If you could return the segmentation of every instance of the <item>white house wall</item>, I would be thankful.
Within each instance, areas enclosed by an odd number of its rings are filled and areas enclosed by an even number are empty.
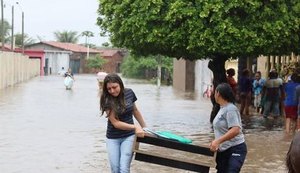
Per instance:
[[[58,73],[62,68],[63,66],[66,71],[69,67],[70,58],[70,54],[69,53],[61,52],[46,52],[45,57],[45,59],[50,59],[48,60],[49,62],[48,70],[50,73],[50,67],[51,69],[51,74],[58,74]]]
[[[197,94],[202,96],[204,91],[211,85],[212,85],[213,75],[213,74],[209,68],[208,69],[208,64],[209,60],[197,60],[195,64],[195,91]]]

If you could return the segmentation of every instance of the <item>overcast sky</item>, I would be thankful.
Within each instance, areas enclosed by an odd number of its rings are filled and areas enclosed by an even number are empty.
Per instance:
[[[4,10],[4,17],[11,25],[12,12],[11,8],[14,3],[14,19],[15,29],[14,33],[21,33],[22,29],[22,16],[22,11],[24,11],[24,25],[25,27],[24,32],[34,39],[38,41],[37,35],[44,39],[44,41],[53,41],[55,40],[53,32],[58,31],[76,31],[80,33],[87,30],[94,32],[95,37],[89,37],[89,42],[95,44],[99,46],[103,43],[109,41],[108,38],[99,37],[100,29],[96,24],[98,4],[99,5],[98,0],[17,0],[4,0],[5,7]],[[85,43],[85,37],[80,38],[79,43]],[[19,1],[19,5],[15,4]]]

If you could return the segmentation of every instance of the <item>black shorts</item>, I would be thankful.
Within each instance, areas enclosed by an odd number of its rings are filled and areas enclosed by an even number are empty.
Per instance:
[[[247,147],[245,143],[243,143],[236,146],[234,146],[222,152],[218,152],[217,155],[216,159],[217,167],[216,165],[217,173],[239,173],[246,157],[247,153]]]

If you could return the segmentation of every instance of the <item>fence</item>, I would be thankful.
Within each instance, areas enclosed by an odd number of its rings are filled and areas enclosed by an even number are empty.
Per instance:
[[[18,83],[22,82],[39,75],[40,73],[40,60],[38,59],[29,59],[29,57],[19,53],[10,52],[6,52],[0,51],[0,89],[8,87]]]

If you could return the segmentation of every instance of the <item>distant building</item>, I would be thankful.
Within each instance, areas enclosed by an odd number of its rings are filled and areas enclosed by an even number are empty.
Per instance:
[[[73,73],[90,73],[95,71],[89,70],[86,66],[87,56],[92,57],[99,55],[108,61],[104,66],[102,70],[110,73],[114,72],[119,73],[120,71],[120,65],[122,62],[124,55],[121,50],[117,49],[98,49],[88,48],[79,44],[58,42],[50,41],[41,42],[26,46],[26,49],[32,49],[30,50],[37,49],[45,51],[45,61],[44,70],[46,74],[57,74],[62,68],[66,69],[71,68]]]
[[[44,70],[46,74],[57,74],[62,68],[66,69],[71,68],[73,73],[83,73],[84,66],[86,57],[87,57],[87,52],[89,51],[89,55],[92,56],[99,54],[100,54],[100,51],[95,49],[88,49],[85,47],[77,44],[69,43],[56,42],[52,41],[48,41],[46,42],[41,42],[26,46],[26,49],[37,49],[44,50],[45,54],[45,63]]]
[[[108,73],[120,73],[121,71],[120,67],[123,61],[124,55],[125,57],[124,52],[118,49],[102,49],[100,54],[102,55],[100,56],[107,60],[107,63],[104,65],[103,70],[104,71]]]

